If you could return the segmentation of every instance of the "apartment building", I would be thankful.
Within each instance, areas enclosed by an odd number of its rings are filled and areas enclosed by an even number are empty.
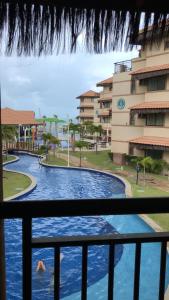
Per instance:
[[[79,123],[83,123],[87,121],[95,122],[99,121],[98,120],[96,112],[98,104],[97,98],[98,99],[100,94],[94,91],[90,90],[86,92],[77,97],[76,98],[76,99],[80,99],[80,105],[76,108],[79,109],[79,115],[77,118],[79,119]]]
[[[102,87],[102,91],[100,93],[100,97],[98,100],[99,108],[98,112],[99,124],[101,124],[103,129],[102,140],[106,141],[107,143],[111,142],[111,131],[112,111],[112,97],[113,81],[113,77],[111,77],[109,78],[97,83],[97,87]]]
[[[116,63],[113,78],[113,90],[112,113],[112,141],[111,150],[113,154],[113,160],[119,164],[123,163],[125,154],[128,154],[140,156],[150,156],[154,158],[164,159],[169,162],[169,62],[169,40],[164,39],[160,45],[156,40],[151,46],[147,40],[147,44],[143,49],[142,45],[138,58],[128,61]],[[138,42],[141,44],[141,35]]]

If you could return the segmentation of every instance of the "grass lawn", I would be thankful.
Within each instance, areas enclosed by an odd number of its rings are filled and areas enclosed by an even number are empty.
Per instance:
[[[3,171],[3,184],[4,194],[4,198],[12,196],[22,191],[27,188],[31,184],[31,180],[27,176],[20,174],[9,172]]]
[[[7,159],[5,155],[3,155],[3,162],[7,162],[11,161],[15,159],[15,156],[9,155],[8,154]]]
[[[44,160],[45,163],[53,165],[66,166],[67,166],[67,161],[56,156],[50,155],[48,160],[46,160],[48,161]]]

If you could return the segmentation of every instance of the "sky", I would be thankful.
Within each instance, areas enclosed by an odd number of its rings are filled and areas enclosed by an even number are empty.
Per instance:
[[[75,118],[78,114],[77,108],[79,101],[76,97],[85,92],[91,89],[98,91],[101,89],[96,87],[96,83],[109,77],[112,76],[114,69],[114,63],[120,61],[131,59],[138,56],[137,50],[134,50],[130,52],[113,52],[101,55],[95,54],[88,54],[84,53],[56,55],[37,57],[21,57],[13,56],[9,57],[5,56],[0,56],[0,77],[2,104],[2,107],[9,107],[14,109],[27,110],[33,110],[38,118],[45,115],[47,116],[52,116],[55,114],[60,118]]]

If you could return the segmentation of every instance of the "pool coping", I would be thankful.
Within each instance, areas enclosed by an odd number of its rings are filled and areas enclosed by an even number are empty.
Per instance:
[[[31,183],[27,188],[20,192],[12,196],[7,197],[2,200],[4,201],[8,201],[13,200],[26,194],[32,191],[33,191],[33,189],[37,186],[37,182],[35,178],[31,175],[27,173],[14,170],[9,170],[5,168],[2,169],[6,171],[7,172],[9,172],[19,174],[26,176],[30,179]],[[19,161],[19,157],[18,157],[14,155],[13,155],[15,158],[13,160],[3,163],[3,166],[14,163],[14,162]]]

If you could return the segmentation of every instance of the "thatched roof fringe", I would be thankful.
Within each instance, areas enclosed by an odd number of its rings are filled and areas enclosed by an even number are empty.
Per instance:
[[[83,45],[88,52],[100,53],[115,50],[120,50],[125,44],[125,49],[131,49],[137,39],[140,26],[141,18],[144,18],[144,26],[145,24],[144,36],[142,45],[146,39],[148,26],[151,22],[154,24],[150,39],[154,39],[159,22],[161,22],[160,33],[160,39],[164,33],[168,33],[168,28],[166,26],[167,15],[156,13],[152,16],[152,14],[148,12],[142,16],[140,11],[132,11],[128,12],[124,11],[115,11],[103,9],[97,9],[74,8],[57,6],[52,3],[40,5],[36,2],[32,6],[31,1],[25,2],[19,0],[7,2],[0,0],[0,40],[2,45],[2,39],[6,41],[6,52],[9,56],[15,50],[18,55],[28,55],[32,54],[36,55],[47,54],[55,52],[58,53],[66,51],[74,53],[77,49],[79,35],[83,41]]]

